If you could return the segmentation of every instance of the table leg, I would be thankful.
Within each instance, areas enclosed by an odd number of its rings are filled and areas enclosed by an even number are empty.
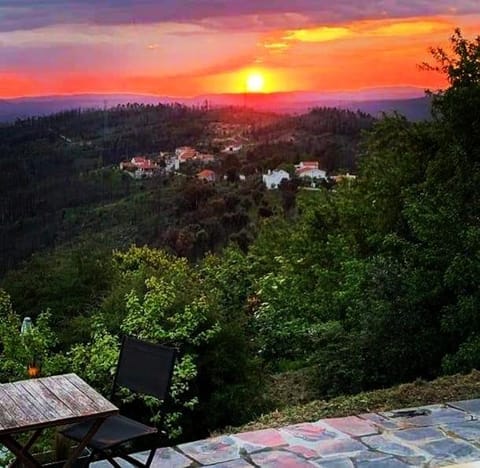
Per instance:
[[[37,429],[32,435],[26,444],[24,445],[23,450],[24,453],[28,453],[30,449],[40,436],[42,434],[43,430],[44,429]]]
[[[43,429],[37,429],[32,435],[25,445],[23,446],[22,451],[23,454],[29,453],[30,449],[43,432]],[[18,460],[17,458],[10,466],[11,468],[15,468],[17,465]]]
[[[63,468],[71,468],[74,462],[80,455],[91,439],[100,427],[103,422],[104,422],[106,418],[101,418],[96,420],[82,440],[80,442],[68,459]]]
[[[26,446],[22,446],[12,437],[8,435],[0,437],[0,442],[8,448],[17,458],[17,460],[21,461],[26,467],[31,468],[37,468],[42,466],[28,453]]]

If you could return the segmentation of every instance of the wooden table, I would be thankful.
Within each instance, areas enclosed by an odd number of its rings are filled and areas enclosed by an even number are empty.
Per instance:
[[[71,467],[73,462],[78,458],[92,437],[106,418],[119,413],[119,409],[98,393],[75,374],[67,374],[4,384],[0,384],[0,442],[16,455],[18,461],[29,467],[35,467],[42,466],[30,455],[29,450],[45,428],[90,420],[95,421],[91,429],[75,449],[64,466]],[[12,435],[28,431],[35,431],[27,443],[22,446]]]

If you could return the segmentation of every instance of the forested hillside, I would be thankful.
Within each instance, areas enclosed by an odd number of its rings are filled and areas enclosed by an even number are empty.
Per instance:
[[[261,113],[246,109],[192,109],[177,105],[124,105],[110,110],[72,111],[51,116],[17,121],[14,125],[0,127],[0,276],[31,254],[92,233],[108,238],[107,247],[128,247],[132,242],[160,247],[172,247],[174,252],[194,258],[225,244],[231,234],[240,233],[242,244],[249,243],[256,220],[252,206],[262,207],[263,213],[273,212],[267,198],[262,195],[261,172],[284,163],[295,164],[302,158],[314,158],[329,170],[339,167],[354,170],[356,163],[357,147],[361,129],[371,126],[372,118],[346,111],[319,109],[304,117],[293,118]],[[162,177],[136,183],[118,169],[118,164],[137,155],[157,155],[161,152],[171,152],[182,146],[193,146],[219,155],[212,168],[232,182],[238,181],[238,172],[251,176],[241,189],[233,183],[206,187],[191,180],[198,168],[194,165],[183,170],[186,177]],[[220,155],[221,144],[216,142],[211,128],[215,125],[232,124],[241,129],[246,151],[238,155]],[[294,142],[278,142],[260,137],[265,134],[277,139],[284,131],[298,135]]]
[[[0,252],[1,273],[29,254],[54,245],[73,236],[69,229],[72,222],[81,228],[81,219],[77,220],[82,207],[94,208],[100,205],[108,205],[129,196],[133,204],[143,202],[135,197],[142,191],[142,186],[133,186],[129,178],[107,168],[118,164],[124,156],[132,156],[139,152],[158,152],[160,148],[174,148],[182,143],[190,144],[205,133],[205,116],[201,112],[178,106],[145,106],[127,105],[105,113],[98,111],[71,111],[49,117],[35,118],[19,121],[14,125],[0,127]]]
[[[284,187],[277,192],[267,192],[255,181],[256,170],[296,163],[304,150],[325,164],[322,135],[328,133],[337,146],[348,134],[353,149],[361,131],[373,123],[367,116],[319,109],[296,119],[291,139],[291,120],[274,117],[261,128],[250,128],[258,143],[222,167],[227,178],[216,185],[166,181],[130,187],[130,197],[139,197],[135,213],[148,212],[132,221],[127,207],[124,224],[119,224],[121,210],[108,213],[108,206],[86,212],[82,219],[92,234],[39,255],[4,276],[0,298],[1,382],[25,376],[25,363],[33,353],[42,361],[42,374],[72,370],[106,393],[117,356],[121,332],[179,347],[181,351],[167,424],[170,438],[192,439],[227,425],[239,425],[275,407],[276,403],[265,390],[273,375],[303,368],[312,398],[328,398],[456,372],[467,372],[480,366],[480,285],[480,37],[470,42],[457,31],[451,39],[452,51],[434,50],[432,68],[447,75],[449,88],[432,96],[433,116],[431,121],[413,123],[400,116],[385,117],[364,134],[358,158],[341,161],[349,170],[358,165],[358,177],[313,191]],[[172,204],[179,210],[170,223],[183,218],[172,244],[124,247],[112,252],[112,245],[93,235],[95,230],[117,224],[118,234],[131,241],[123,227],[130,222],[131,230],[160,234],[160,212],[154,224],[147,219],[166,192],[172,194],[160,211]],[[218,243],[202,223],[217,212],[222,207],[221,226],[233,226]],[[18,334],[21,315],[32,314],[36,324],[27,343]],[[243,186],[233,175],[251,165],[252,178]],[[200,112],[200,121],[210,112],[174,109],[170,112]],[[278,159],[273,148],[284,149],[285,159]],[[197,227],[206,232],[189,243]],[[322,121],[321,116],[340,122],[336,126]],[[132,200],[121,193],[118,198],[128,205]],[[268,163],[261,162],[260,149],[264,150]],[[181,252],[179,245],[200,250]],[[153,205],[143,203],[149,196]],[[248,118],[244,110],[238,118]]]

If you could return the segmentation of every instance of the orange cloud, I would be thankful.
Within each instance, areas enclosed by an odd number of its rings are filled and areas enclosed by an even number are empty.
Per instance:
[[[290,31],[287,34],[284,38],[287,41],[314,42],[312,43],[322,42],[326,42],[344,38],[352,35],[352,31],[347,27],[318,27],[316,28],[302,29]]]
[[[427,35],[435,33],[446,32],[452,31],[453,27],[452,22],[439,18],[433,18],[431,19],[412,19],[396,21],[392,20],[369,21],[352,24],[352,27],[357,33],[369,36],[392,37]]]
[[[453,31],[454,26],[451,21],[447,21],[442,18],[421,19],[413,18],[412,19],[394,20],[373,20],[359,21],[339,26],[324,26],[305,28],[287,31],[280,36],[282,42],[277,41],[280,34],[276,33],[274,38],[264,42],[265,49],[289,48],[294,42],[305,43],[318,43],[329,42],[344,39],[355,39],[373,37],[398,37],[426,35],[434,33]]]
[[[439,45],[448,48],[448,37],[456,25],[479,24],[479,19],[432,17],[364,20],[331,26],[320,26],[273,32],[261,42],[263,52],[260,53],[265,68],[289,70],[289,80],[276,80],[277,90],[289,89],[293,83],[302,83],[303,89],[330,90],[352,89],[360,87],[410,85],[436,88],[445,85],[443,76],[420,72],[416,65],[430,58],[428,47]]]
[[[391,37],[416,36],[448,31],[453,29],[452,23],[443,19],[417,19],[384,20],[376,20],[358,21],[342,26],[323,26],[287,31],[283,37],[284,42],[281,44],[288,48],[288,42],[306,42],[317,43],[335,41],[341,39],[357,39],[361,37]],[[274,48],[275,42],[268,43],[268,40],[265,44],[265,48]]]

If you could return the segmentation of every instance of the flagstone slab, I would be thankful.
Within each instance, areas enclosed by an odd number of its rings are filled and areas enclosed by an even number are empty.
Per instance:
[[[437,466],[434,464],[439,461],[460,462],[480,460],[480,450],[468,443],[464,441],[447,438],[430,442],[421,446],[422,449],[432,455],[434,459],[432,462],[433,466]]]
[[[317,457],[319,456],[317,452],[318,451],[313,450],[312,448],[300,445],[295,445],[293,446],[289,446],[284,450],[288,450],[288,451],[301,456],[307,459],[319,458]]]
[[[388,412],[379,413],[380,415],[391,419],[395,419],[400,426],[439,426],[439,425],[465,421],[468,417],[465,412],[443,405],[432,405],[428,406],[415,408],[409,408]]]
[[[466,440],[476,442],[480,442],[480,421],[465,421],[467,422],[449,424],[444,426],[444,430]]]
[[[416,457],[424,455],[421,452],[401,443],[393,438],[383,435],[376,435],[374,436],[365,437],[361,439],[363,443],[375,450],[382,453],[386,454],[399,456],[404,457]]]
[[[188,458],[172,448],[159,448],[156,452],[154,458],[152,462],[152,466],[167,466],[170,468],[186,468],[192,466],[192,460]]]
[[[480,415],[480,399],[474,399],[472,400],[465,400],[448,403],[448,405],[453,407],[464,411],[468,413],[471,413],[476,415]]]
[[[374,425],[367,421],[355,416],[349,416],[351,417],[337,418],[333,418],[325,420],[325,423],[334,428],[338,430],[351,436],[358,437],[370,435],[377,434],[378,432]]]
[[[232,436],[235,441],[245,449],[248,453],[267,448],[272,448],[288,444],[279,431],[275,429],[266,429],[264,430],[254,431],[238,434]]]
[[[270,451],[259,452],[251,455],[251,458],[254,464],[263,468],[311,468],[318,465],[316,465],[295,454],[286,451],[274,450]]]
[[[358,417],[366,420],[370,422],[380,429],[389,430],[394,430],[409,426],[408,424],[404,423],[401,425],[393,419],[386,417],[376,413],[366,413],[358,415]]]
[[[282,428],[281,431],[286,439],[288,439],[293,446],[296,442],[302,445],[305,443],[313,443],[321,441],[338,439],[339,438],[348,438],[348,436],[337,431],[321,422],[311,423],[293,425]]]
[[[210,464],[221,463],[234,460],[241,457],[239,453],[240,449],[233,438],[228,436],[223,436],[215,438],[187,443],[176,447],[184,454],[201,464],[209,465]]]
[[[415,428],[402,430],[391,433],[396,437],[414,444],[421,444],[431,440],[441,439],[445,437],[445,435],[442,431],[435,427],[423,427],[419,428]]]
[[[321,457],[344,456],[353,456],[359,454],[360,452],[368,450],[368,449],[365,445],[358,441],[350,438],[351,439],[340,439],[330,440],[319,442],[315,444],[314,448]]]
[[[352,459],[358,466],[358,464],[367,462],[372,461],[378,461],[393,458],[393,456],[388,454],[378,452],[374,451],[367,451],[361,453],[354,457],[352,457]]]
[[[408,468],[413,466],[409,464],[392,457],[388,458],[361,462],[357,464],[357,468]]]
[[[383,467],[396,466],[401,467],[405,466],[412,467],[423,467],[425,461],[424,457],[404,457],[398,458],[394,456],[378,452],[370,451],[353,458],[356,468],[377,467]]]
[[[405,462],[406,463],[410,466],[421,467],[428,466],[432,467],[434,465],[429,464],[425,465],[425,457],[421,456],[416,456],[418,457],[399,457],[401,461]]]
[[[343,458],[341,459],[321,460],[316,462],[316,466],[320,468],[355,468],[355,466],[351,459],[347,458]]]

